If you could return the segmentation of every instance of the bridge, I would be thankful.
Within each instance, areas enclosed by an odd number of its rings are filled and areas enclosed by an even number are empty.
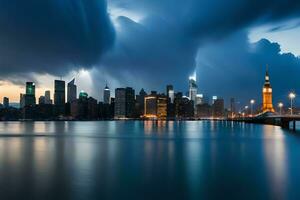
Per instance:
[[[269,112],[270,113],[264,113],[251,117],[244,117],[240,118],[232,119],[232,121],[238,121],[248,123],[265,124],[279,126],[283,128],[284,129],[293,130],[291,131],[296,131],[296,121],[300,121],[300,115],[277,115],[273,113]],[[289,125],[292,124],[292,126]]]

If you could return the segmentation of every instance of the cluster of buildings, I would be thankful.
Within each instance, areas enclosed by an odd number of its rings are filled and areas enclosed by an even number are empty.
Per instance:
[[[188,119],[201,118],[216,117],[220,118],[225,116],[224,100],[214,96],[210,105],[209,100],[203,95],[198,93],[198,88],[196,82],[196,75],[189,77],[189,90],[185,96],[182,92],[175,92],[172,85],[166,85],[166,93],[159,93],[155,90],[148,93],[142,88],[137,95],[134,89],[130,87],[122,88],[116,88],[114,97],[112,97],[110,88],[106,85],[103,91],[103,101],[98,101],[83,91],[77,94],[77,87],[75,83],[75,79],[71,80],[67,85],[64,80],[54,80],[54,93],[52,101],[50,91],[45,91],[44,95],[39,97],[36,103],[35,82],[26,82],[26,86],[25,93],[20,94],[20,109],[15,109],[11,108],[10,110],[14,110],[14,115],[8,115],[8,118],[18,119],[47,120],[91,120],[114,119]],[[9,108],[9,99],[4,97],[2,107],[4,111]]]
[[[0,119],[8,119],[55,120],[97,120],[120,119],[159,119],[166,120],[179,119],[177,120],[188,119],[219,118],[230,117],[238,117],[250,113],[245,110],[237,112],[235,99],[231,98],[228,110],[224,108],[224,99],[214,96],[210,99],[203,95],[198,93],[198,88],[196,82],[196,75],[189,76],[189,89],[185,96],[182,92],[175,92],[173,85],[167,85],[165,93],[159,93],[155,90],[148,93],[142,88],[137,95],[134,89],[130,87],[122,88],[116,88],[114,97],[111,96],[111,91],[107,84],[103,90],[103,101],[98,101],[83,91],[77,94],[77,87],[75,83],[75,78],[66,85],[64,80],[54,80],[54,93],[52,101],[50,91],[45,91],[44,95],[39,97],[36,103],[35,82],[26,82],[25,94],[20,94],[20,109],[10,107],[8,98],[4,96],[3,104],[0,104]],[[262,106],[259,112],[275,112],[272,100],[272,88],[270,82],[268,71],[265,76],[265,81],[262,92]],[[254,114],[251,107],[251,115]]]

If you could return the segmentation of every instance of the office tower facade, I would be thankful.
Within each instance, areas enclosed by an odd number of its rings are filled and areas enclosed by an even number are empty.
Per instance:
[[[26,82],[26,94],[24,96],[24,102],[25,106],[32,106],[36,104],[35,89],[35,83],[33,82]]]
[[[45,90],[45,104],[52,104],[52,102],[50,92],[48,89],[46,92]]]
[[[195,105],[199,105],[204,103],[204,101],[203,96],[204,98],[203,94],[197,94],[196,97],[195,101]]]
[[[3,107],[7,109],[8,107],[9,109],[9,98],[8,97],[4,97],[3,100]]]
[[[235,98],[234,100],[234,98],[230,98],[230,107],[231,117],[233,117],[236,112]]]
[[[20,108],[24,108],[25,106],[25,94],[20,93]]]
[[[136,95],[136,101],[137,105],[136,108],[137,112],[137,116],[143,116],[144,114],[144,101],[145,97],[147,94],[144,90],[143,88],[142,88],[139,93],[140,94]]]
[[[115,107],[114,112],[115,118],[125,118],[126,116],[126,89],[124,88],[116,88],[115,91]]]
[[[26,95],[30,95],[35,96],[35,83],[33,82],[26,82]]]
[[[214,104],[214,102],[219,98],[216,96],[212,96],[212,104]]]
[[[170,103],[174,103],[174,97],[175,99],[174,94],[175,96],[173,85],[167,85],[166,90],[166,92],[167,96],[170,101]]]
[[[67,102],[69,103],[75,100],[76,100],[77,96],[77,86],[75,84],[75,78],[71,80],[67,85]]]
[[[224,116],[224,100],[221,98],[217,99],[216,99],[213,104],[212,107],[212,116],[215,118],[223,118]]]
[[[63,115],[65,111],[65,81],[59,80],[55,80],[54,85],[54,96],[55,114],[58,115]]]
[[[134,89],[130,87],[126,87],[126,115],[127,118],[132,118],[134,117],[135,107],[135,91]]]
[[[104,104],[110,104],[110,90],[108,86],[107,87],[107,83],[104,89],[103,96],[103,100]]]
[[[115,118],[133,118],[135,113],[135,92],[132,88],[128,87],[126,88],[117,88],[115,91]]]
[[[265,112],[275,112],[274,107],[273,109],[272,94],[272,88],[270,82],[269,74],[267,68],[265,76],[265,82],[262,91],[263,102],[262,111]]]
[[[144,114],[145,112],[144,117],[148,118],[159,119],[166,119],[167,117],[167,109],[168,97],[164,95],[150,94],[145,97],[145,104],[144,102],[145,107]]]
[[[39,99],[39,104],[45,104],[45,96],[40,96]]]
[[[189,77],[189,96],[190,100],[191,100],[195,103],[197,92],[198,88],[196,82],[196,73],[194,73],[194,75]]]

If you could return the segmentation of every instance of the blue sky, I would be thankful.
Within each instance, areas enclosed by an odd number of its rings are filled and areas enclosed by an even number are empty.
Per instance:
[[[221,96],[226,100],[233,97],[245,102],[254,97],[259,102],[266,64],[270,65],[271,82],[274,88],[274,101],[285,101],[287,93],[291,90],[300,91],[300,83],[297,78],[300,71],[300,42],[298,37],[300,29],[300,2],[292,0],[261,1],[239,0],[176,0],[107,0],[48,0],[40,1],[0,0],[0,70],[0,97],[9,96],[13,101],[17,101],[20,93],[24,90],[24,82],[30,80],[37,81],[38,94],[42,94],[45,89],[53,89],[53,78],[63,77],[67,81],[76,76],[78,88],[87,91],[91,95],[101,100],[101,94],[106,82],[113,88],[124,86],[133,86],[138,92],[143,86],[147,91],[154,90],[164,91],[166,84],[174,84],[175,90],[186,92],[188,76],[196,70],[198,79],[199,93]]]

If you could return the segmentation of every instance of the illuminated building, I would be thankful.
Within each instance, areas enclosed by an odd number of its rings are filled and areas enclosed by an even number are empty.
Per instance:
[[[263,99],[263,103],[262,110],[264,112],[275,112],[273,107],[272,98],[272,88],[270,82],[269,76],[268,69],[266,70],[265,81],[262,92]]]
[[[195,105],[203,104],[204,103],[203,100],[203,94],[197,94],[196,97],[195,101]]]
[[[167,97],[163,95],[158,95],[154,93],[151,94],[145,97],[144,110],[144,117],[151,119],[166,119],[167,115]]]
[[[196,76],[196,73],[194,73],[194,75],[189,77],[189,99],[193,101],[195,103],[197,92]]]
[[[26,82],[26,95],[31,95],[35,96],[35,83],[33,82]]]
[[[172,85],[167,85],[166,89],[167,87],[167,92],[166,90],[167,94],[166,92],[168,98],[170,101],[170,103],[174,103],[174,90]]]
[[[69,103],[75,100],[76,100],[77,96],[77,86],[75,84],[75,78],[71,80],[67,85],[67,102]]]
[[[27,106],[32,106],[36,104],[35,91],[35,83],[33,82],[26,82],[26,93],[23,98],[24,98],[24,105]]]
[[[59,80],[55,80],[54,87],[54,99],[55,111],[56,115],[63,115],[65,111],[65,81]]]
[[[217,96],[213,96],[212,99],[212,104],[214,104],[214,102],[219,98]]]
[[[106,83],[106,87],[104,89],[103,96],[103,100],[104,104],[110,104],[110,90],[108,86],[107,85]]]

